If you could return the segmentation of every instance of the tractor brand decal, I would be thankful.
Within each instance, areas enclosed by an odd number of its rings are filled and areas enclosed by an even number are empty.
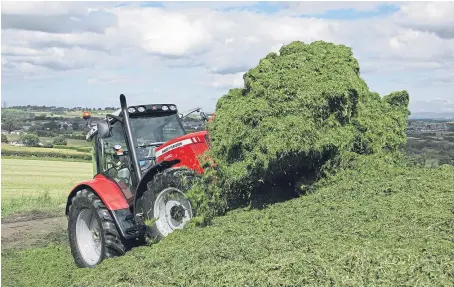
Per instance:
[[[170,151],[183,146],[190,144],[191,144],[194,142],[190,139],[186,139],[181,141],[180,141],[169,146],[161,150],[157,151],[156,152],[156,157],[159,157],[164,154]]]

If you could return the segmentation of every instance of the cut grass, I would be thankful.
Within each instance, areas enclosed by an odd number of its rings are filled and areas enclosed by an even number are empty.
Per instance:
[[[52,244],[46,247],[2,254],[2,283],[6,286],[388,286],[454,286],[454,209],[454,166],[444,166],[439,169],[413,168],[381,163],[375,159],[358,166],[356,170],[344,170],[332,179],[319,183],[314,192],[296,199],[276,204],[261,210],[236,210],[214,220],[213,225],[205,228],[189,227],[182,231],[175,232],[157,244],[136,248],[123,257],[107,260],[93,269],[79,269],[75,267],[68,247],[61,244]]]
[[[64,209],[60,206],[66,202],[66,198],[71,189],[79,182],[83,180],[87,180],[92,178],[92,164],[83,162],[77,162],[38,160],[12,159],[6,159],[2,157],[1,169],[2,180],[1,184],[2,190],[1,198],[2,208],[2,218],[17,213],[27,211],[49,211],[62,210]]]

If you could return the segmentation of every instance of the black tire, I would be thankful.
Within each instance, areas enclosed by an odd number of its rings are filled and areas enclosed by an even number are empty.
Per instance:
[[[124,255],[126,251],[126,245],[120,236],[113,219],[110,213],[97,195],[91,190],[84,189],[77,192],[77,193],[73,199],[68,214],[68,233],[70,246],[72,255],[77,266],[82,268],[93,267],[100,263],[105,259]],[[82,254],[77,241],[76,227],[78,216],[85,210],[90,210],[94,216],[100,230],[99,230],[101,250],[99,258],[96,262],[88,262]]]
[[[154,176],[154,177],[147,185],[147,189],[139,200],[141,209],[140,212],[142,212],[145,220],[154,220],[154,204],[159,193],[169,188],[173,188],[178,190],[184,194],[191,188],[195,178],[197,176],[195,172],[186,168],[170,168]],[[167,236],[161,232],[155,222],[150,228],[148,225],[146,235],[153,241],[157,241]],[[193,212],[191,207],[191,213]]]

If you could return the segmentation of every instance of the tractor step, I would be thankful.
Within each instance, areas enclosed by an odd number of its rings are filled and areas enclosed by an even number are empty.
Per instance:
[[[129,210],[130,209],[124,209],[120,210],[116,210],[112,212],[112,214],[116,223],[119,228],[121,234],[125,239],[129,239],[137,237],[141,235],[141,234],[145,228],[141,225],[136,224],[134,217]]]
[[[125,230],[125,234],[126,233],[130,235],[140,235],[141,232],[145,230],[145,227],[143,226],[137,225],[132,227],[131,227]]]

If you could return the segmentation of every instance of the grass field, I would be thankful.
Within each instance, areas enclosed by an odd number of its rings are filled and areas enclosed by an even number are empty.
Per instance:
[[[454,194],[454,167],[450,166],[435,169],[395,166],[376,158],[358,164],[353,170],[344,170],[334,177],[318,184],[313,192],[299,198],[270,206],[263,209],[237,210],[215,219],[213,225],[205,228],[190,227],[185,230],[175,232],[157,244],[136,248],[123,257],[107,260],[94,269],[79,269],[75,267],[68,246],[61,243],[53,243],[45,247],[2,253],[2,286],[387,286],[454,286],[454,214],[453,210]]]
[[[92,179],[92,163],[39,160],[13,159],[8,159],[2,158],[1,165],[1,192],[2,218],[12,214],[28,211],[63,211],[61,205],[65,203],[66,197],[72,187],[81,180]]]
[[[67,142],[68,146],[90,146],[90,143],[84,140],[68,139],[67,138]],[[20,136],[21,135],[12,134],[8,134],[7,136],[9,141],[15,141],[19,140]],[[51,137],[39,137],[39,138],[42,143],[51,142],[52,142],[53,138]]]
[[[43,153],[41,152],[50,153],[59,153],[76,154],[85,153],[74,150],[65,148],[64,149],[54,148],[30,147],[14,146],[6,144],[2,144],[2,150],[15,151],[27,151],[31,153]]]
[[[7,144],[2,144],[1,151],[2,157],[15,158],[23,158],[44,159],[58,158],[65,161],[91,161],[92,157],[89,147],[65,146],[61,148],[56,147],[54,148],[30,147],[15,146]]]

